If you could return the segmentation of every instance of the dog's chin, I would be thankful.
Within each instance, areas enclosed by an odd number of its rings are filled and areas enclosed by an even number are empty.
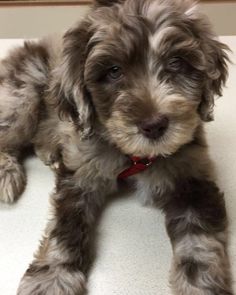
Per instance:
[[[127,155],[140,157],[141,158],[147,158],[160,157],[158,156],[164,157],[168,157],[175,153],[180,147],[181,146],[174,148],[176,149],[160,146],[157,144],[142,144],[133,146],[132,144],[129,146],[124,146],[120,147],[118,146],[122,152],[123,153]]]
[[[185,133],[185,134],[173,136],[169,137],[170,136],[164,135],[157,139],[148,139],[141,135],[127,135],[120,138],[113,138],[113,143],[121,150],[123,154],[145,158],[149,158],[161,156],[166,158],[174,154],[182,147],[191,141],[193,137],[192,133]]]

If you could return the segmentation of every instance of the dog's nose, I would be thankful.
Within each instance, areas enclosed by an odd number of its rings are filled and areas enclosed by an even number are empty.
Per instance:
[[[162,136],[165,132],[169,124],[169,120],[166,116],[162,115],[152,119],[147,119],[143,121],[139,124],[139,129],[142,134],[146,137],[152,139],[157,139]]]

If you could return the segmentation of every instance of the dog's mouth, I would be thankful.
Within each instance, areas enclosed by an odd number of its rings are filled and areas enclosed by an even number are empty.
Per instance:
[[[189,125],[185,123],[178,123],[163,117],[158,123],[154,123],[150,121],[145,122],[141,127],[137,125],[127,126],[124,125],[119,122],[120,124],[115,126],[112,124],[108,126],[109,137],[116,146],[125,154],[131,156],[136,156],[141,158],[162,157],[168,157],[172,155],[178,151],[182,146],[186,144],[192,140],[194,131],[197,125],[196,121],[189,129]]]

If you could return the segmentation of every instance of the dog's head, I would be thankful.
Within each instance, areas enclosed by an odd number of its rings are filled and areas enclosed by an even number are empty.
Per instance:
[[[222,87],[227,79],[227,64],[226,46],[217,41],[206,20],[189,1],[177,0],[97,0],[91,12],[78,26],[68,31],[64,37],[64,58],[59,71],[59,82],[55,88],[56,94],[59,99],[59,111],[64,114],[69,114],[78,125],[82,133],[87,135],[91,132],[94,123],[102,126],[108,139],[119,147],[123,153],[144,157],[161,155],[166,156],[175,152],[183,145],[192,140],[196,129],[202,122],[211,120],[214,102],[214,95],[221,95]]]

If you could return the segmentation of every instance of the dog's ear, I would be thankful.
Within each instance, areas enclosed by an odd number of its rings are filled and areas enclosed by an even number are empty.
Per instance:
[[[207,78],[205,82],[205,86],[203,91],[202,100],[199,106],[199,112],[203,121],[213,121],[214,96],[222,96],[222,89],[226,82],[228,75],[228,66],[229,58],[226,52],[230,49],[224,44],[213,38],[207,38],[204,42],[203,50],[206,57],[206,74]]]
[[[84,70],[86,59],[88,52],[88,42],[92,34],[89,29],[90,25],[87,20],[81,23],[81,24],[65,33],[63,40],[61,62],[54,72],[55,80],[52,86],[52,91],[57,103],[60,118],[72,119],[80,131],[83,138],[90,136],[92,134],[93,116],[94,112],[90,95],[86,88],[84,81]]]
[[[184,8],[185,12],[184,13],[187,18],[187,24],[190,26],[192,33],[198,41],[203,55],[205,59],[205,72],[206,76],[204,90],[203,88],[202,98],[201,102],[199,106],[199,113],[203,121],[213,121],[214,96],[222,96],[222,89],[226,82],[228,74],[228,66],[229,58],[226,52],[230,50],[226,45],[217,40],[216,35],[212,32],[210,24],[208,18],[199,11],[198,6],[193,2],[188,0],[184,0],[185,5]]]

